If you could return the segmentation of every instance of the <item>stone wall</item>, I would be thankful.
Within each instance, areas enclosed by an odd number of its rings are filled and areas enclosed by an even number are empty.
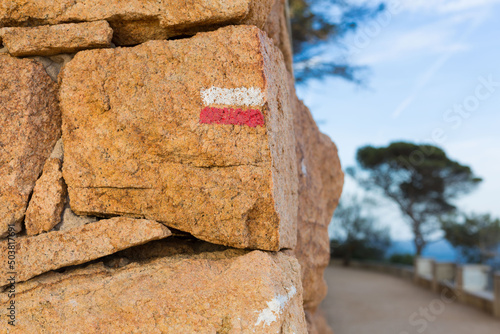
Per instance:
[[[332,333],[318,307],[327,290],[322,274],[329,261],[328,224],[340,197],[344,179],[335,144],[319,130],[310,113],[295,94],[292,65],[292,53],[284,0],[202,0],[186,2],[148,1],[36,1],[0,0],[0,283],[1,333]]]

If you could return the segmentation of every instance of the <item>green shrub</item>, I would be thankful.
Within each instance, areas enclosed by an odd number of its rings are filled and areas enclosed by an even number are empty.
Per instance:
[[[394,254],[389,258],[389,262],[394,264],[409,265],[413,266],[414,264],[414,260],[415,256],[411,254]]]

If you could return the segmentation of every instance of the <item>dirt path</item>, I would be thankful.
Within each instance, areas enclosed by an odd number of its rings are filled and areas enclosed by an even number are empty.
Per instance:
[[[382,274],[367,271],[337,267],[327,267],[325,275],[329,288],[329,294],[323,304],[323,308],[330,324],[336,334],[412,334],[417,333],[440,334],[500,334],[500,321],[488,315],[467,306],[451,302],[422,288],[418,287],[407,281]]]

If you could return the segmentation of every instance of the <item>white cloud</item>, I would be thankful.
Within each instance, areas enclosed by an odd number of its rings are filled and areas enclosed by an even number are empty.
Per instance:
[[[394,0],[389,2],[397,7],[398,5],[401,10],[412,11],[430,11],[434,12],[447,13],[465,11],[476,9],[484,7],[488,7],[492,5],[500,3],[500,0],[428,0]]]
[[[439,71],[448,61],[454,54],[468,48],[462,45],[463,41],[467,40],[470,35],[477,29],[486,18],[486,15],[477,15],[467,29],[463,33],[455,42],[448,44],[448,47],[443,49],[438,58],[423,74],[415,84],[414,88],[410,93],[400,104],[393,113],[393,117],[397,117],[411,105],[419,95],[420,93]]]
[[[379,35],[369,38],[369,28],[361,27],[356,36],[350,36],[345,43],[352,53],[354,62],[364,65],[373,65],[377,63],[399,60],[414,56],[436,55],[438,57],[443,54],[469,50],[470,46],[466,38],[481,24],[491,16],[491,12],[485,9],[477,11],[471,11],[449,14],[442,14],[432,18],[422,13],[417,15],[425,20],[423,24],[410,26],[403,26],[402,22],[407,16],[401,18],[397,15],[393,16],[391,20]],[[390,28],[394,24],[398,29]]]
[[[418,52],[423,52],[426,54],[438,54],[452,52],[464,51],[469,48],[467,44],[453,40],[453,32],[449,29],[441,29],[433,25],[425,27],[420,27],[412,31],[401,31],[385,39],[378,42],[373,51],[368,50],[360,55],[355,62],[365,65],[373,65],[377,63],[392,61],[405,58],[408,56],[414,56]]]
[[[421,92],[454,54],[472,49],[469,38],[472,34],[492,13],[484,7],[500,0],[481,0],[471,1],[459,0],[451,1],[447,0],[427,1],[415,0],[411,1],[405,0],[394,0],[400,2],[399,12],[433,9],[432,15],[421,11],[418,15],[426,24],[406,28],[400,21],[410,14],[405,15],[401,18],[394,16],[386,27],[387,31],[379,36],[375,36],[365,48],[355,48],[353,61],[363,65],[374,65],[382,63],[399,62],[412,62],[429,56],[435,58],[426,69],[422,69],[420,76],[415,79],[414,86],[393,112],[393,117],[397,117],[412,105],[419,96]],[[400,29],[390,29],[391,24],[397,25]],[[356,35],[352,45],[356,45]],[[467,10],[475,7],[479,10]],[[363,35],[363,27],[359,33]],[[416,16],[416,12],[411,15]]]

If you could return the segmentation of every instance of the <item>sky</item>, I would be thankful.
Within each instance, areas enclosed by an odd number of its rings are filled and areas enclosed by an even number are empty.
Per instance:
[[[337,144],[343,168],[354,165],[357,148],[366,145],[383,146],[399,140],[433,144],[442,147],[452,159],[471,167],[474,173],[485,180],[477,190],[456,202],[459,208],[465,212],[490,213],[500,218],[500,167],[500,37],[500,0],[395,0],[389,2],[389,8],[386,13],[361,27],[356,34],[347,36],[342,43],[346,57],[354,64],[368,67],[366,87],[361,87],[337,78],[331,78],[298,87],[299,96],[311,110],[322,132],[326,133]],[[381,222],[390,224],[392,237],[396,239],[411,239],[411,233],[394,206],[384,201]],[[359,192],[359,187],[347,176],[344,193]],[[331,54],[337,54],[337,48],[331,47]]]

